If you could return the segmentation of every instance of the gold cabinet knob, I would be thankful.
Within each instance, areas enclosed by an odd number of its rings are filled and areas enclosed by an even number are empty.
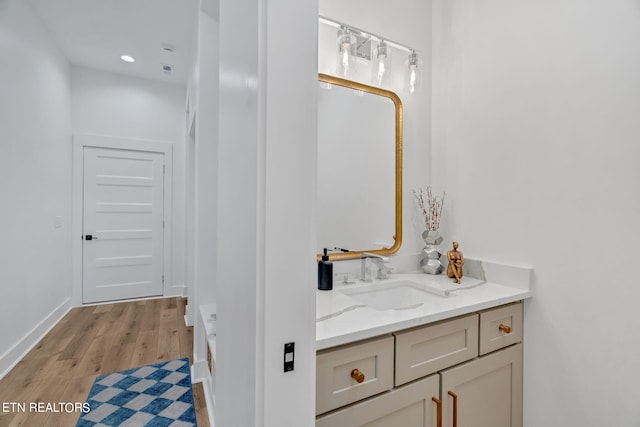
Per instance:
[[[500,331],[506,334],[509,334],[511,331],[511,327],[507,325],[501,324],[500,324],[498,328]]]
[[[353,369],[351,372],[351,378],[352,378],[358,382],[356,383],[361,383],[365,380],[365,376],[362,372],[357,369]]]

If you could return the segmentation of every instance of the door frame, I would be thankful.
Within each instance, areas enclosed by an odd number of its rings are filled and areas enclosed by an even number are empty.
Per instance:
[[[71,270],[72,285],[71,294],[71,305],[77,307],[82,306],[83,278],[82,272],[83,264],[82,228],[83,222],[83,214],[84,148],[89,147],[160,153],[164,154],[165,173],[163,178],[164,196],[164,216],[165,226],[163,232],[163,274],[164,278],[163,289],[163,296],[167,296],[171,288],[172,274],[172,204],[173,160],[173,146],[171,142],[77,133],[72,135],[72,167],[71,252],[72,257]],[[88,305],[95,305],[95,303],[89,303]]]

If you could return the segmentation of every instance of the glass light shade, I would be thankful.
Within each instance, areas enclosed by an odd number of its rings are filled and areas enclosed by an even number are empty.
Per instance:
[[[419,89],[421,82],[421,70],[422,72],[421,62],[418,57],[415,51],[412,51],[407,60],[407,72],[405,82],[405,90],[410,93],[415,93]]]
[[[336,61],[336,73],[343,78],[353,74],[355,70],[355,65],[356,37],[351,33],[347,27],[342,26],[339,30],[337,39],[338,45],[338,49]]]
[[[372,83],[375,85],[380,86],[388,82],[391,71],[391,51],[384,40],[381,40],[377,47],[374,48],[372,54]]]

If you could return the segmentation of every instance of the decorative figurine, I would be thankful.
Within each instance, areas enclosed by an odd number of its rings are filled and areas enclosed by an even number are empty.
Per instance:
[[[464,264],[464,260],[462,252],[458,251],[458,246],[459,246],[457,242],[453,242],[453,249],[447,252],[448,265],[447,270],[447,277],[454,278],[454,283],[460,283],[463,273],[462,268]]]

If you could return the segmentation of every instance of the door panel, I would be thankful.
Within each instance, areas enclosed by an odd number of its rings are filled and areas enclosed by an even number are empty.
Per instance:
[[[522,344],[518,344],[442,372],[443,426],[452,426],[453,410],[453,397],[449,395],[449,390],[457,394],[458,427],[522,427]]]
[[[100,148],[84,147],[83,236],[83,302],[87,303],[139,297],[162,295],[163,251],[164,154],[158,153]],[[88,235],[92,236],[91,240],[87,240]]]

